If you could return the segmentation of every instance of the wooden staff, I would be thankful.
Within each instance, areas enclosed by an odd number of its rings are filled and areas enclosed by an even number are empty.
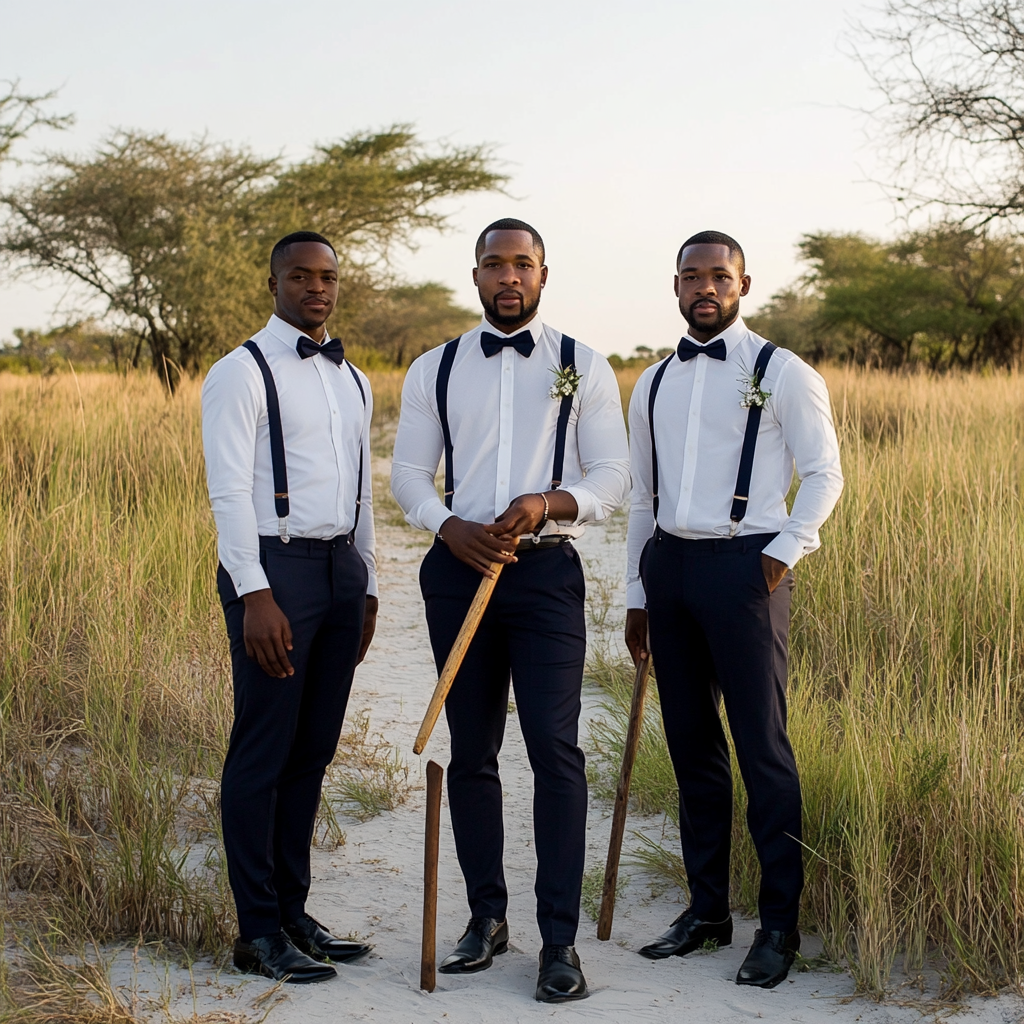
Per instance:
[[[650,645],[647,641],[647,657],[640,660],[636,667],[629,720],[619,779],[615,798],[611,833],[602,894],[597,933],[599,939],[605,941],[610,938],[615,904],[618,869],[627,815],[632,774],[641,735],[649,672],[651,667]]]
[[[420,988],[428,992],[434,991],[436,982],[435,966],[436,960],[436,923],[438,888],[437,879],[439,856],[439,836],[443,768],[431,759],[426,765],[427,794],[424,857],[424,888],[420,980]]]
[[[454,680],[481,620],[504,564],[496,562],[489,565],[493,578],[483,577],[437,683],[413,746],[413,752],[418,755],[422,753],[429,739]]]

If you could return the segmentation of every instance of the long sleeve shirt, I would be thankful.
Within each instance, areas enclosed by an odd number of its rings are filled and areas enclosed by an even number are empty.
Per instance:
[[[445,449],[435,389],[443,345],[422,355],[411,366],[406,377],[392,469],[392,490],[410,525],[436,533],[452,513],[467,521],[492,523],[519,494],[547,491],[551,484],[559,401],[549,395],[560,363],[561,333],[535,319],[527,326],[536,344],[528,358],[509,346],[489,358],[482,353],[480,334],[502,334],[486,321],[461,337],[448,385],[448,416],[453,444],[454,497],[451,512],[438,495],[434,479]],[[603,520],[622,504],[629,489],[628,448],[616,378],[606,358],[577,342],[575,358],[581,381],[572,403],[565,449],[562,489],[574,496],[579,514],[573,523],[548,522],[541,533],[580,536],[586,524]]]
[[[738,319],[719,336],[726,344],[726,359],[721,362],[702,353],[684,362],[673,354],[662,379],[654,410],[659,482],[658,527],[680,538],[699,539],[770,533],[778,534],[764,549],[764,553],[792,567],[806,554],[820,547],[819,529],[833,509],[844,487],[827,386],[819,374],[788,349],[775,350],[759,387],[770,395],[762,411],[756,445],[746,515],[737,526],[730,518],[748,412],[741,404],[741,395],[750,381],[758,353],[766,342]],[[646,369],[634,389],[629,410],[632,492],[627,541],[627,608],[644,608],[645,596],[639,573],[640,555],[655,526],[652,497],[652,465],[648,399],[658,363]],[[791,512],[787,512],[786,499],[795,471],[801,481]]]
[[[360,446],[363,453],[362,501],[355,544],[368,569],[367,593],[375,597],[377,590],[369,440],[373,398],[367,378],[358,370],[366,405],[347,365],[338,365],[319,353],[303,360],[295,346],[302,332],[273,315],[265,328],[253,337],[272,371],[279,397],[287,467],[290,510],[288,529],[290,537],[329,539],[351,532],[354,526]],[[239,596],[270,586],[260,562],[259,536],[278,536],[266,393],[263,377],[253,355],[240,346],[213,365],[202,388],[202,428],[209,494],[218,533],[218,555]]]

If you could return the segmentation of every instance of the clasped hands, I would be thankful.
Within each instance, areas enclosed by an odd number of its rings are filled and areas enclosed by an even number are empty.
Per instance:
[[[516,561],[515,550],[520,536],[536,532],[544,519],[545,499],[548,507],[548,519],[574,523],[579,513],[575,498],[568,492],[554,490],[542,494],[537,493],[520,495],[490,524],[467,521],[453,515],[444,522],[438,532],[442,540],[456,557],[486,577],[495,578],[491,565],[495,563],[508,564]]]

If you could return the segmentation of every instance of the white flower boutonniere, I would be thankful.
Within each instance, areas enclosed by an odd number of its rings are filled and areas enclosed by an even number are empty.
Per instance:
[[[742,377],[737,380],[744,386],[740,393],[741,397],[740,404],[741,408],[748,409],[752,407],[763,409],[771,396],[771,392],[762,390],[761,383],[756,374],[749,377]]]
[[[550,367],[555,376],[555,380],[549,392],[551,398],[559,401],[564,398],[573,396],[577,393],[582,377],[573,366],[562,368]]]

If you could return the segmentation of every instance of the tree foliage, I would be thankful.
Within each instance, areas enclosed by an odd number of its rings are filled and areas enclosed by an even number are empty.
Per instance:
[[[895,195],[914,209],[936,204],[970,224],[1024,215],[1024,8],[1018,0],[887,0],[882,9],[883,19],[872,27],[860,26],[856,53],[885,98],[878,113],[885,130],[880,141],[889,143]]]
[[[809,269],[796,285],[775,297],[750,320],[751,326],[765,336],[812,358],[843,358],[895,368],[919,361],[935,369],[1018,365],[1024,355],[1024,244],[1017,237],[947,223],[920,232],[909,232],[889,243],[858,235],[828,233],[804,235],[797,249]]]
[[[405,125],[376,134],[358,134],[336,144],[318,148],[309,159],[293,164],[201,139],[185,143],[158,133],[115,131],[89,157],[52,156],[40,177],[0,196],[8,215],[0,227],[0,252],[16,270],[51,272],[78,283],[84,296],[102,301],[109,324],[137,339],[130,361],[137,365],[144,346],[148,348],[153,366],[171,384],[178,369],[196,371],[242,341],[266,315],[271,302],[266,292],[267,259],[274,240],[296,229],[318,230],[331,239],[338,251],[343,292],[331,328],[338,334],[364,320],[388,281],[387,266],[395,246],[412,246],[420,229],[442,230],[448,222],[439,201],[462,194],[499,187],[506,180],[492,168],[488,151],[481,147],[427,149]]]
[[[61,129],[69,127],[73,122],[72,115],[56,115],[47,111],[46,105],[56,97],[56,91],[35,95],[21,92],[19,82],[0,82],[0,164],[9,158],[14,144],[38,127]]]

